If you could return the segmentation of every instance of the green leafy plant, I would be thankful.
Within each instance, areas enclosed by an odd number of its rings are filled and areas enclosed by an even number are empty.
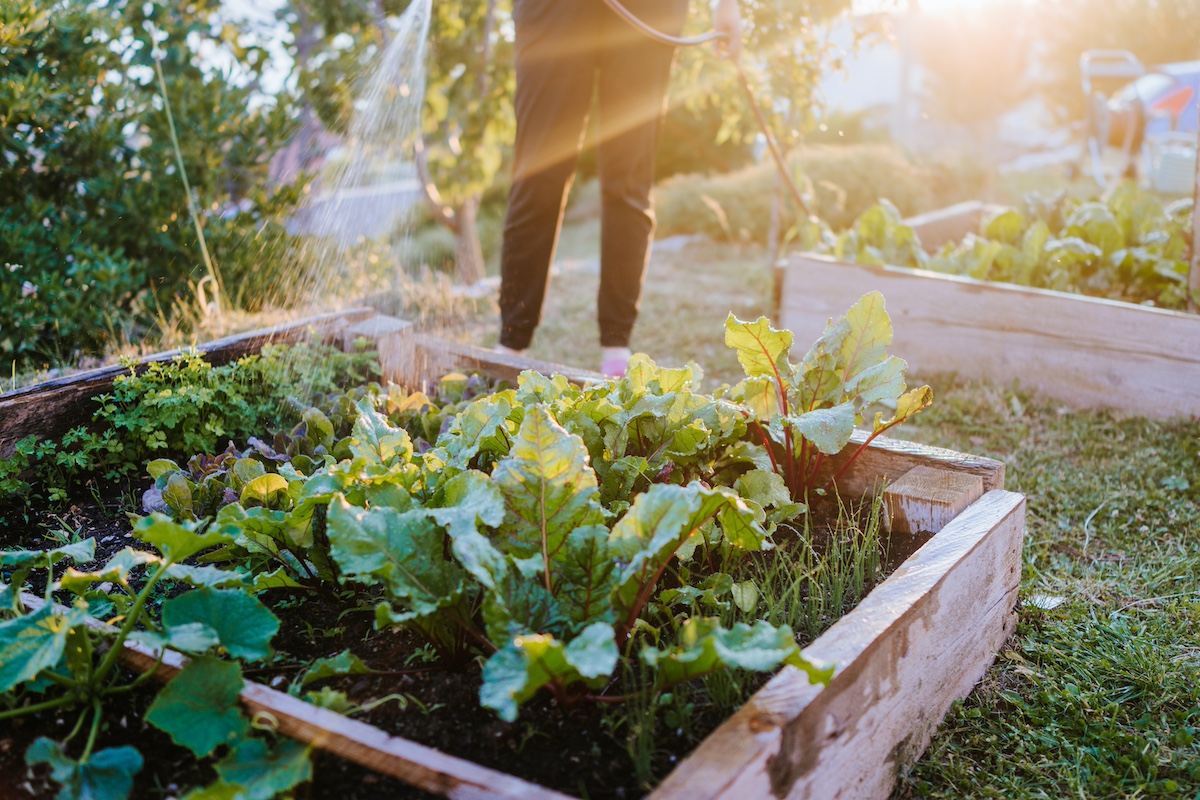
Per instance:
[[[980,230],[930,256],[924,252],[914,231],[904,224],[898,211],[886,203],[869,210],[829,248],[834,256],[859,263],[923,268],[980,279],[1090,295],[1174,309],[1187,308],[1187,275],[1190,263],[1192,200],[1186,199],[1168,203],[1128,182],[1101,200],[1081,202],[1062,194],[1050,198],[1032,195],[1025,199],[1023,210],[1003,209],[984,222]]]
[[[76,0],[48,4],[34,0],[15,0],[0,9],[4,43],[0,57],[0,131],[0,198],[0,300],[7,311],[0,320],[0,358],[23,366],[70,360],[139,339],[160,320],[160,305],[169,310],[175,293],[190,294],[188,284],[204,272],[196,232],[190,221],[158,84],[152,81],[152,31],[165,32],[165,94],[175,112],[182,163],[192,181],[196,205],[202,212],[205,236],[231,287],[246,287],[230,299],[249,309],[260,306],[288,259],[274,258],[293,241],[282,224],[300,195],[291,187],[262,190],[273,148],[285,142],[294,124],[283,92],[276,103],[252,102],[260,78],[274,63],[268,48],[254,42],[247,25],[238,30],[212,22],[221,4],[207,0],[187,5],[119,0],[99,6]],[[217,53],[230,70],[214,69],[204,52]]]
[[[472,469],[413,474],[407,436],[376,419],[371,430],[380,434],[363,456],[365,472],[425,484],[425,503],[408,493],[400,504],[358,507],[340,493],[331,502],[327,525],[333,556],[345,577],[385,588],[376,623],[407,626],[422,633],[446,656],[461,660],[472,643],[490,653],[483,671],[481,702],[507,720],[515,719],[520,705],[546,686],[565,704],[595,698],[592,693],[609,683],[624,650],[655,666],[663,687],[726,667],[769,669],[785,662],[804,667],[817,680],[824,674],[801,658],[790,630],[761,623],[725,629],[714,620],[700,618],[682,623],[672,645],[659,649],[648,645],[642,631],[667,566],[680,550],[704,538],[708,546],[758,550],[768,545],[761,508],[748,504],[729,489],[657,483],[638,496],[615,524],[606,521],[599,484],[582,438],[563,429],[546,405],[534,402],[524,409],[504,456],[497,460],[490,474]]]
[[[185,353],[168,362],[155,362],[142,369],[129,362],[128,373],[115,378],[112,392],[98,397],[90,425],[74,428],[57,439],[29,437],[16,444],[10,457],[0,459],[0,487],[13,496],[28,496],[37,485],[50,491],[53,500],[61,500],[82,481],[99,477],[111,481],[137,472],[150,458],[219,452],[230,440],[244,440],[282,423],[300,422],[309,402],[330,393],[343,383],[364,384],[379,371],[371,353],[344,353],[325,346],[298,344],[290,346],[268,345],[258,354],[215,368],[197,352]],[[353,415],[352,400],[330,411]],[[381,391],[369,384],[359,392]]]
[[[892,341],[892,326],[881,295],[874,291],[861,298],[842,319],[832,323],[797,365],[790,362],[793,334],[771,328],[767,318],[745,323],[730,315],[726,322],[726,342],[735,349],[747,378],[729,390],[729,397],[744,406],[746,419],[761,443],[761,449],[744,448],[738,457],[766,467],[780,477],[788,495],[796,502],[804,502],[812,490],[830,489],[874,439],[932,404],[932,390],[927,386],[907,391],[904,361],[886,353]],[[882,411],[875,412],[868,437],[823,485],[819,479],[828,458],[842,452],[849,444],[856,425],[863,422],[869,406],[883,404],[893,412],[886,419]],[[777,484],[763,480],[751,487],[749,475],[742,482],[748,494],[773,496]]]
[[[310,777],[306,748],[286,744],[276,749],[250,737],[251,725],[236,703],[243,684],[240,661],[267,658],[280,623],[262,603],[247,591],[243,573],[184,563],[203,551],[227,542],[231,535],[211,527],[178,524],[159,514],[138,520],[133,535],[150,549],[124,548],[96,570],[82,571],[65,563],[83,564],[95,559],[93,538],[45,551],[0,551],[0,565],[10,574],[0,597],[0,720],[61,709],[81,708],[77,723],[61,742],[39,737],[25,753],[29,765],[47,764],[64,800],[125,799],[144,760],[132,746],[96,750],[105,702],[144,685],[154,670],[126,680],[117,664],[126,641],[187,654],[191,660],[164,687],[147,711],[146,719],[200,759],[225,746],[228,750],[216,767],[224,783],[245,787],[259,782],[285,789]],[[194,587],[162,602],[156,613],[152,599],[159,584],[167,580]],[[32,574],[45,571],[42,601],[35,603],[20,593]],[[68,746],[86,726],[89,732],[77,758],[68,754]],[[54,603],[59,594],[71,597],[70,606]]]
[[[372,427],[381,419],[401,430],[426,451],[431,447],[421,436],[436,436],[453,418],[454,413],[492,385],[480,377],[453,373],[443,377],[433,398],[421,392],[409,393],[393,385],[385,391],[375,383],[326,397],[321,407],[309,407],[291,432],[277,432],[271,446],[253,436],[241,452],[232,444],[218,455],[195,454],[184,467],[169,459],[156,459],[146,467],[154,484],[143,496],[144,511],[163,513],[183,522],[215,517],[238,530],[237,540],[205,557],[211,562],[222,561],[238,565],[257,577],[261,585],[304,586],[323,590],[338,579],[337,567],[330,558],[325,528],[325,511],[335,492],[350,489],[355,471],[361,468],[362,443],[379,435]]]

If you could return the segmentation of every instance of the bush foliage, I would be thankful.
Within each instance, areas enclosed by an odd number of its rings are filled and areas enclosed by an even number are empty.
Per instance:
[[[928,207],[937,200],[931,191],[929,170],[908,160],[898,149],[885,145],[808,147],[792,159],[793,170],[813,198],[812,211],[838,230],[846,227],[885,196],[908,215]],[[772,198],[777,178],[773,162],[765,162],[723,175],[710,176],[696,175],[678,176],[662,183],[656,190],[656,209],[659,236],[702,233],[718,241],[766,242],[770,222]],[[784,200],[785,228],[796,220],[788,200]]]
[[[272,222],[291,205],[291,191],[268,195],[261,190],[272,145],[285,140],[292,124],[283,103],[256,103],[254,88],[268,60],[266,50],[250,43],[245,30],[216,24],[217,0],[182,5],[161,3],[16,0],[0,6],[0,272],[0,301],[8,311],[0,322],[0,358],[25,364],[70,358],[142,334],[162,309],[170,310],[176,294],[189,295],[189,282],[200,277],[203,268],[153,66],[151,37],[157,33],[167,91],[180,135],[184,164],[206,225],[206,237],[235,300],[262,296],[262,286],[241,286],[252,278],[260,284],[271,277],[260,265],[284,260],[260,258],[261,243],[286,247],[286,235]],[[221,70],[196,55],[206,48],[229,57]]]

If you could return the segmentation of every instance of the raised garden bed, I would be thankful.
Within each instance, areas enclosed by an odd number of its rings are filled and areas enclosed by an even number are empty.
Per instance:
[[[850,613],[803,651],[807,658],[837,668],[828,687],[812,686],[798,669],[786,667],[688,757],[650,795],[657,798],[731,797],[885,797],[897,773],[918,757],[951,703],[971,690],[1013,628],[1024,523],[1024,497],[1003,490],[1004,468],[999,462],[880,438],[837,480],[840,495],[858,497],[885,482],[892,485],[884,500],[892,527],[899,532],[925,530],[934,535]],[[563,797],[558,793],[429,749],[249,680],[240,697],[246,708],[273,719],[281,732],[433,793],[451,797]],[[349,342],[364,335],[376,341],[385,374],[412,386],[435,380],[447,370],[468,368],[507,381],[524,368],[555,368],[417,334],[402,322],[358,316],[324,322],[319,335]],[[66,381],[53,388],[21,392],[21,406],[28,408],[31,393],[51,408],[56,391],[79,398],[96,391]],[[0,441],[14,441],[14,430],[27,430],[29,415],[3,414],[14,398],[0,398]],[[121,661],[139,672],[155,668],[157,654],[145,645],[126,645]],[[180,669],[183,657],[168,652],[157,669],[164,680]],[[836,475],[848,452],[826,463],[825,474]],[[294,328],[274,338],[300,337],[302,328]],[[41,425],[68,427],[45,414]],[[589,374],[566,371],[573,380],[588,380]]]
[[[877,267],[846,263],[823,255],[799,254],[777,266],[778,322],[803,342],[821,334],[828,319],[866,291],[881,291],[888,299],[888,310],[895,322],[895,347],[917,373],[955,372],[960,375],[1006,385],[1014,382],[1079,409],[1109,408],[1160,419],[1200,415],[1200,316],[1128,303],[891,266]],[[925,246],[936,247],[975,231],[990,208],[970,202],[909,221]]]

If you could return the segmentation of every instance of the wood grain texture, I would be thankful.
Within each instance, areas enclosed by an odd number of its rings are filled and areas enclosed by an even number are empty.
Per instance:
[[[1200,316],[1096,298],[986,282],[916,270],[844,264],[818,255],[793,257],[785,271],[783,301],[776,322],[794,332],[798,342],[812,341],[822,333],[829,319],[839,316],[867,291],[882,291],[895,329],[893,351],[903,356],[916,374],[951,372],[1000,384],[1019,383],[1077,409],[1110,408],[1161,419],[1200,415]]]
[[[837,490],[844,496],[857,497],[883,489],[885,485],[894,482],[915,467],[924,466],[953,470],[981,477],[985,491],[1003,489],[1005,485],[1005,466],[1003,462],[988,458],[881,436],[871,441],[870,445],[858,455],[853,464],[837,482]],[[857,430],[851,436],[850,445],[837,455],[827,460],[818,477],[818,485],[835,475],[869,438],[868,432]]]
[[[969,233],[978,231],[983,221],[996,211],[998,207],[976,201],[968,201],[908,218],[904,222],[917,234],[924,250],[931,252],[941,249],[945,244],[960,241]]]
[[[385,367],[385,376],[406,387],[426,389],[446,373],[457,371],[477,371],[493,379],[507,381],[515,385],[521,371],[532,370],[548,375],[561,374],[577,385],[600,381],[604,378],[598,373],[453,342],[429,334],[413,333],[406,348],[397,348],[393,362]]]
[[[371,725],[357,721],[254,682],[247,681],[240,695],[241,703],[249,714],[261,722],[268,723],[283,734],[438,795],[456,800],[573,800],[568,796],[386,733]],[[154,679],[165,682],[177,675],[187,663],[187,658],[174,651],[161,652],[142,644],[127,642],[118,658],[123,664],[141,674],[156,669]],[[41,598],[23,592],[22,601],[34,611],[45,604]],[[89,617],[87,625],[95,629],[106,629],[104,622]]]
[[[983,480],[981,476],[954,470],[929,466],[917,466],[889,485],[883,493],[884,525],[888,531],[910,534],[937,532],[984,494]]]
[[[800,671],[787,667],[702,743],[650,796],[655,800],[694,800],[786,797],[794,800],[871,799],[888,797],[898,772],[920,756],[951,703],[965,696],[987,670],[1000,646],[1014,630],[1025,512],[1024,496],[995,490],[981,498],[934,537],[856,607],[804,651],[808,659],[837,666],[834,677],[827,687],[812,686]]]
[[[32,434],[48,437],[60,435],[71,428],[89,423],[94,410],[93,398],[112,390],[114,379],[129,372],[127,367],[111,366],[71,375],[0,395],[0,457],[10,456],[15,443]],[[324,339],[345,326],[370,317],[374,312],[367,310],[353,310],[316,316],[294,322],[232,336],[197,346],[209,362],[215,365],[226,364],[247,355],[257,353],[268,343],[293,342],[312,337]],[[185,350],[173,350],[146,357],[134,368],[141,371],[152,363],[169,362]]]

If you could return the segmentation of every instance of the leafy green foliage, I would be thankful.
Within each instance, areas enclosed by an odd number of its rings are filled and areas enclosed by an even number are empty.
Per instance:
[[[20,0],[3,6],[5,39],[0,57],[0,198],[0,299],[7,311],[0,323],[0,358],[29,364],[65,359],[138,338],[155,323],[156,305],[167,307],[202,274],[201,259],[152,70],[152,28],[162,33],[167,92],[182,138],[183,160],[200,208],[205,209],[205,236],[230,285],[243,287],[231,299],[251,309],[261,304],[290,239],[281,222],[298,195],[288,186],[273,194],[262,189],[272,148],[285,141],[292,125],[287,102],[253,102],[256,84],[272,63],[270,50],[254,42],[251,30],[212,24],[219,2],[187,4],[114,2],[99,6],[75,0],[53,4]],[[216,53],[230,65],[228,71],[210,66]]]
[[[143,758],[134,748],[127,746],[98,751],[85,758],[75,760],[65,754],[59,744],[42,736],[32,744],[26,753],[26,763],[30,766],[45,764],[51,767],[51,778],[63,787],[56,796],[59,800],[123,800],[130,794],[134,776],[143,768]]]
[[[151,704],[146,719],[202,758],[222,744],[249,745],[250,724],[237,705],[243,684],[239,662],[221,660],[214,652],[238,659],[264,659],[272,653],[270,641],[280,626],[273,614],[247,591],[253,588],[242,573],[180,563],[213,548],[230,545],[234,535],[203,522],[178,523],[158,513],[135,522],[133,536],[158,552],[124,548],[93,572],[61,566],[68,561],[90,562],[94,557],[96,543],[91,539],[42,552],[10,551],[0,554],[0,563],[13,569],[9,578],[12,595],[0,612],[0,720],[76,704],[84,707],[76,731],[90,715],[92,732],[78,759],[66,755],[66,744],[39,738],[25,755],[28,764],[49,763],[52,778],[62,785],[61,799],[126,798],[143,760],[135,749],[127,747],[93,752],[106,698],[137,687],[150,673],[123,684],[115,674],[116,658],[128,640],[194,655]],[[274,786],[286,788],[303,779],[307,752],[285,748],[273,756],[252,747],[243,754],[247,762],[235,782],[258,798]],[[30,612],[19,597],[32,568],[46,568],[46,604]],[[153,613],[149,600],[161,582],[168,578],[196,588],[169,598]],[[75,597],[69,608],[52,603],[56,592]],[[96,625],[89,615],[96,613],[115,619],[109,625]],[[252,783],[256,763],[262,778]]]
[[[417,455],[377,412],[362,406],[349,449],[356,455],[310,478],[318,486],[331,477],[340,488],[327,513],[331,552],[342,577],[384,587],[385,601],[377,611],[377,625],[405,625],[422,634],[443,656],[458,660],[483,641],[492,652],[484,667],[481,702],[508,720],[542,687],[570,704],[610,681],[626,641],[643,645],[642,619],[663,613],[656,600],[662,575],[684,546],[753,552],[770,546],[765,509],[725,488],[709,488],[694,479],[704,474],[712,480],[719,455],[746,433],[741,413],[734,404],[691,392],[694,369],[662,370],[644,358],[635,360],[625,380],[585,388],[526,372],[516,388],[478,399],[462,411],[433,449]],[[800,656],[793,640],[792,649],[781,648],[774,665]],[[606,495],[601,475],[622,483]],[[404,493],[390,492],[381,481],[403,486]],[[791,640],[790,630],[780,627],[779,636]],[[673,625],[669,616],[652,627]]]
[[[238,709],[238,696],[244,684],[238,664],[226,662],[210,657],[191,659],[185,667],[159,694],[147,713],[146,720],[169,734],[176,743],[188,748],[200,758],[207,755],[220,745],[233,743],[249,734],[249,723]]]
[[[0,623],[0,692],[5,692],[20,684],[33,679],[42,671],[54,668],[63,656],[69,630],[74,626],[82,624],[87,617],[83,609],[75,608],[61,614],[51,607],[43,607],[37,611]]]
[[[827,457],[836,455],[848,446],[853,432],[873,403],[884,403],[895,410],[888,419],[876,411],[869,436],[826,484],[831,486],[874,438],[920,412],[933,401],[929,386],[907,391],[904,378],[905,362],[886,354],[892,340],[892,328],[881,294],[874,292],[865,295],[839,320],[832,323],[799,363],[794,365],[787,359],[793,342],[790,332],[773,330],[765,318],[745,323],[730,315],[726,323],[726,343],[737,351],[747,378],[729,390],[729,397],[744,404],[750,425],[756,432],[772,468],[781,478],[793,501],[804,502],[809,492],[818,488],[817,480]],[[763,458],[744,448],[739,454],[740,459],[762,462]],[[759,489],[770,492],[770,485]]]
[[[152,459],[218,451],[232,440],[245,440],[280,422],[306,424],[295,409],[334,392],[342,382],[365,383],[378,372],[378,364],[365,353],[346,354],[329,347],[300,344],[289,346],[267,345],[260,353],[223,366],[212,367],[198,352],[185,353],[168,362],[154,362],[141,371],[130,364],[128,373],[115,378],[112,392],[99,397],[89,426],[74,428],[57,441],[30,437],[17,443],[11,457],[0,459],[0,487],[13,496],[29,495],[37,484],[51,487],[52,496],[60,500],[81,481],[99,477],[110,479],[131,475]],[[178,509],[190,508],[194,516],[203,516],[219,504],[221,493],[213,486],[196,487],[206,477],[225,468],[229,456],[244,457],[243,453],[228,449],[224,455],[189,463],[191,500],[177,479],[171,494]],[[166,468],[178,465],[154,461],[153,478],[164,478],[155,488],[160,494],[172,477]],[[271,449],[252,444],[267,462],[279,457]],[[170,511],[157,495],[149,510]],[[353,417],[352,400],[334,407]],[[308,442],[294,452],[316,453]],[[280,443],[285,449],[294,442],[286,439]]]
[[[1167,204],[1129,182],[1117,188],[1103,201],[1081,202],[1062,194],[1052,198],[1027,197],[1024,210],[1004,209],[985,222],[980,231],[930,257],[923,251],[914,231],[903,223],[898,211],[886,203],[869,211],[839,239],[832,251],[835,256],[860,263],[916,267],[987,280],[1083,294],[1176,309],[1187,307],[1187,278],[1190,261],[1192,200],[1182,200]]]
[[[667,684],[676,684],[720,670],[734,667],[756,671],[770,670],[784,662],[804,669],[813,682],[827,682],[832,676],[832,668],[820,671],[803,659],[789,630],[776,628],[762,620],[750,626],[740,622],[731,629],[724,629],[716,619],[693,617],[684,624],[673,647],[666,650],[647,648],[641,655],[647,664],[658,669]]]
[[[280,742],[274,749],[258,738],[243,741],[215,766],[223,785],[240,788],[235,797],[241,800],[269,800],[290,789],[311,779],[312,771],[309,746],[291,741]]]
[[[201,626],[211,633],[216,646],[233,657],[252,661],[267,658],[271,653],[270,641],[278,630],[280,622],[260,601],[243,591],[231,590],[215,590],[204,587],[168,600],[162,607],[162,624],[170,640],[175,631],[185,627]]]
[[[563,704],[626,700],[613,689],[633,668],[650,670],[646,692],[664,693],[685,682],[793,664],[823,682],[830,673],[804,660],[789,620],[756,617],[757,609],[771,606],[772,588],[737,566],[774,548],[777,528],[805,511],[777,464],[790,430],[815,457],[840,451],[870,402],[894,401],[893,420],[874,419],[878,433],[926,404],[928,390],[904,393],[903,363],[885,355],[892,335],[880,298],[869,295],[826,332],[799,367],[788,361],[793,338],[766,323],[727,323],[729,341],[748,374],[744,384],[713,396],[696,391],[699,368],[666,369],[638,356],[623,379],[585,386],[526,372],[515,386],[477,396],[467,376],[448,376],[439,391],[449,403],[439,408],[427,397],[377,389],[339,394],[322,408],[308,407],[283,437],[180,462],[158,457],[146,469],[156,485],[145,501],[166,508],[135,521],[134,536],[157,552],[126,548],[89,573],[60,563],[94,554],[87,545],[3,556],[14,571],[46,568],[53,579],[50,590],[73,593],[80,623],[93,602],[120,625],[95,632],[66,620],[29,658],[22,652],[13,688],[42,678],[71,687],[60,702],[100,700],[115,687],[110,679],[120,643],[131,640],[188,653],[192,659],[155,699],[146,718],[202,758],[228,744],[217,782],[194,797],[259,796],[304,779],[306,754],[248,742],[249,725],[237,707],[242,661],[268,658],[278,622],[251,592],[302,581],[311,589],[376,604],[376,627],[404,626],[423,637],[448,664],[482,661],[481,703],[510,722],[536,693],[549,691]],[[309,665],[292,683],[292,692],[332,675],[370,673],[350,651]],[[366,709],[328,686],[308,699],[345,712]],[[193,587],[150,608],[149,594],[165,578]],[[15,605],[10,639],[42,621]],[[429,433],[428,414],[439,417],[433,445],[412,432]],[[35,709],[19,696],[12,705],[16,714]],[[757,441],[764,425],[775,446]]]

